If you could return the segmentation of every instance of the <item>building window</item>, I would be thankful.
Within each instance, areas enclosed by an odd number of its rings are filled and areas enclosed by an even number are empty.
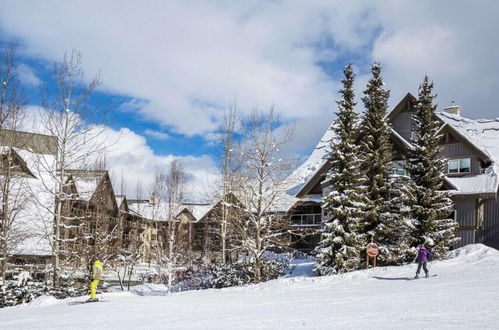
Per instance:
[[[471,161],[470,157],[465,159],[459,159],[449,160],[448,163],[448,173],[452,174],[459,173],[470,173],[471,167]]]
[[[409,176],[409,174],[406,170],[405,168],[406,166],[406,162],[402,160],[400,161],[395,161],[391,162],[391,171],[393,175],[402,176]]]

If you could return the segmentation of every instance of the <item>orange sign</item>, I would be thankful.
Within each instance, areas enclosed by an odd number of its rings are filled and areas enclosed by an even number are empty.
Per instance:
[[[377,244],[375,243],[371,243],[369,244],[368,244],[366,249],[367,251],[367,255],[371,257],[375,257],[379,255],[379,248]]]

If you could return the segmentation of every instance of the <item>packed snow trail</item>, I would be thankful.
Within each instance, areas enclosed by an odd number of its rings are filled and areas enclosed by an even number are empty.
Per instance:
[[[397,267],[379,268],[326,277],[310,277],[312,264],[308,262],[309,272],[297,266],[303,276],[290,276],[258,285],[232,288],[184,292],[167,296],[141,296],[131,293],[111,293],[102,295],[110,302],[103,304],[87,304],[68,306],[69,300],[59,301],[46,297],[34,301],[32,305],[7,308],[0,310],[0,329],[7,329],[243,329],[348,329],[352,328],[377,329],[443,329],[499,329],[499,318],[497,312],[499,305],[499,251],[477,244],[458,249],[449,260],[433,262],[428,265],[430,273],[439,276],[408,281],[415,276],[416,264]]]

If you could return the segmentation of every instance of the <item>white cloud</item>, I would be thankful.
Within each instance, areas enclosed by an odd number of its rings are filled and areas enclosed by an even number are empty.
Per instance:
[[[106,128],[101,138],[105,141],[118,141],[109,146],[106,156],[107,165],[113,178],[116,193],[121,193],[121,177],[125,178],[124,193],[131,198],[135,198],[137,194],[137,184],[141,187],[142,193],[142,197],[148,197],[154,178],[155,168],[161,168],[166,170],[171,162],[176,159],[180,160],[184,166],[188,180],[186,190],[190,199],[198,200],[210,197],[213,188],[217,182],[217,169],[215,164],[209,156],[205,155],[199,157],[189,156],[161,155],[156,154],[147,144],[146,139],[127,128],[122,128],[118,131],[110,128]]]
[[[109,127],[98,126],[96,131],[99,135],[94,144],[100,147],[106,147],[106,164],[112,178],[116,194],[124,194],[133,199],[137,197],[137,186],[140,186],[141,193],[140,197],[147,198],[151,190],[156,168],[167,170],[171,162],[176,159],[183,164],[187,177],[186,188],[187,198],[196,201],[212,198],[218,182],[217,166],[209,155],[196,156],[158,155],[148,146],[146,138],[125,127],[116,130]],[[27,116],[23,126],[23,130],[45,134],[49,134],[43,124],[43,114],[39,106],[29,106],[26,112]]]
[[[32,68],[25,64],[19,64],[16,69],[16,73],[17,73],[19,79],[23,82],[29,85],[35,86],[39,86],[41,84],[41,80],[37,76]]]
[[[376,14],[383,23],[383,31],[375,41],[372,52],[374,58],[383,64],[387,87],[392,89],[392,106],[408,91],[417,93],[417,88],[426,73],[435,83],[435,90],[439,95],[437,100],[442,107],[449,105],[453,100],[462,106],[464,116],[497,118],[494,96],[499,86],[499,63],[496,59],[499,53],[499,37],[497,33],[499,22],[496,18],[499,7],[499,3],[491,1],[476,2],[434,1],[423,1],[406,3],[402,6],[396,1],[384,3]]]
[[[302,128],[296,148],[313,145],[328,124],[310,122],[310,118],[332,118],[336,107],[334,100],[340,83],[326,74],[317,61],[334,64],[336,60],[362,62],[365,58],[381,61],[387,88],[392,90],[391,105],[395,105],[407,91],[415,93],[425,73],[434,80],[439,102],[445,106],[453,100],[462,105],[464,114],[474,117],[497,117],[495,94],[499,87],[498,3],[493,1],[471,2],[439,1],[385,1],[372,4],[361,1],[312,0],[308,1],[158,1],[123,1],[119,2],[90,0],[65,2],[64,1],[1,1],[0,6],[0,29],[7,38],[15,38],[22,41],[28,55],[49,60],[59,59],[65,51],[75,47],[83,52],[87,73],[102,71],[104,81],[103,90],[131,97],[132,101],[123,107],[178,133],[211,135],[216,128],[223,108],[232,100],[237,100],[240,108],[247,110],[254,106],[265,108],[272,104],[285,119],[295,120]],[[362,68],[356,89],[360,108],[363,85],[367,80],[365,63],[355,63]],[[334,66],[330,71],[338,72],[342,69]]]
[[[167,140],[171,137],[169,135],[163,132],[158,131],[149,129],[146,129],[144,132],[146,135],[156,140]]]

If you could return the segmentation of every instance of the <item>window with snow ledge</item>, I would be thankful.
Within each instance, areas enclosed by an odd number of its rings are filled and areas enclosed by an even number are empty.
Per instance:
[[[409,176],[409,174],[406,170],[406,161],[402,160],[398,161],[392,161],[390,164],[392,174],[398,176]]]
[[[470,173],[471,169],[471,159],[469,158],[466,158],[462,159],[453,159],[448,161],[448,171],[446,171],[450,174],[469,173]]]

